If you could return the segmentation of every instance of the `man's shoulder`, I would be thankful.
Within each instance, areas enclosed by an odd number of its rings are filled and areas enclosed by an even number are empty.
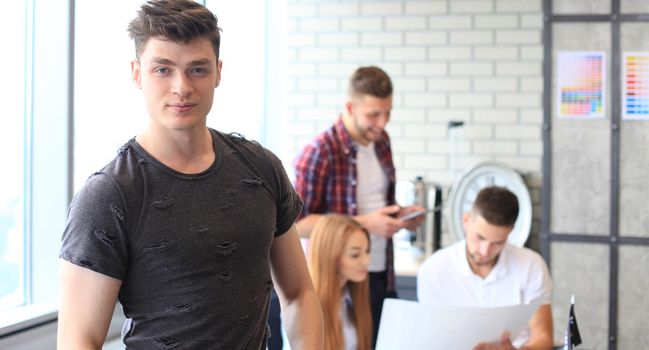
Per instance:
[[[452,263],[457,256],[460,250],[464,245],[464,241],[459,241],[437,251],[425,259],[424,263],[422,264],[422,268],[435,270],[440,268],[447,269],[454,265]]]
[[[520,262],[539,263],[545,264],[545,261],[541,255],[537,252],[529,248],[516,246],[508,243],[506,246],[507,251],[512,260],[516,262]]]
[[[277,163],[281,163],[276,155],[270,150],[262,145],[257,141],[245,138],[242,134],[236,133],[226,133],[212,129],[210,129],[215,139],[218,139],[215,142],[222,144],[224,146],[217,147],[221,149],[229,149],[231,153],[242,156],[247,160],[252,162],[258,167],[266,167],[261,163],[270,163],[275,167]]]
[[[315,153],[321,157],[324,155],[330,156],[341,150],[344,146],[341,138],[336,129],[332,126],[322,131],[315,136],[306,144],[305,144],[297,158],[312,157]]]
[[[135,150],[133,139],[121,146],[116,156],[102,168],[89,176],[86,182],[93,180],[97,182],[106,181],[108,178],[118,182],[122,179],[130,180],[133,176],[137,176],[139,173],[138,169],[142,162],[142,158]]]
[[[524,247],[513,246],[508,244],[507,248],[507,256],[506,263],[508,270],[524,278],[528,278],[531,276],[543,276],[549,274],[549,269],[546,262],[539,253],[531,249]]]
[[[247,138],[241,134],[236,132],[228,133],[223,132],[210,128],[210,132],[211,132],[216,143],[224,143],[227,147],[232,149],[236,151],[242,151],[242,150],[253,153],[260,154],[266,150],[259,142]]]
[[[460,248],[464,246],[464,241],[459,241],[450,245],[439,250],[429,257],[438,260],[444,260],[449,259],[457,255],[458,252]]]
[[[120,148],[116,157],[107,164],[101,169],[95,172],[88,177],[80,191],[75,197],[89,196],[96,199],[108,196],[121,195],[125,193],[132,193],[136,192],[137,188],[136,184],[141,183],[141,171],[138,170],[141,165],[141,159],[133,149],[130,141]]]
[[[455,287],[461,286],[466,283],[456,262],[459,246],[462,242],[457,243],[437,251],[427,258],[418,270],[417,279],[418,300],[423,303],[438,304],[444,304],[454,298]]]
[[[310,144],[316,147],[323,148],[331,148],[336,146],[341,143],[341,138],[339,134],[341,132],[333,125],[320,132],[311,140]]]

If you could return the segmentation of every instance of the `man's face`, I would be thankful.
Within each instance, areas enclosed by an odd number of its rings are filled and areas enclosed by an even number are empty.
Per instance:
[[[190,130],[194,128],[201,128],[205,126],[206,117],[212,107],[214,91],[220,80],[221,62],[217,60],[216,55],[209,40],[205,38],[197,38],[186,44],[152,38],[147,43],[138,60],[134,60],[131,65],[133,79],[137,87],[142,89],[146,106],[154,126],[160,128],[168,130]]]
[[[466,239],[467,258],[471,266],[475,268],[493,267],[500,253],[506,244],[508,236],[513,227],[505,227],[494,225],[489,223],[480,215],[471,212],[464,215],[464,228]]]
[[[355,136],[355,141],[364,144],[375,141],[379,138],[389,120],[392,107],[392,96],[381,98],[369,95],[365,95],[354,97],[348,102],[346,106],[348,114],[352,117],[354,130],[352,131],[352,135]]]

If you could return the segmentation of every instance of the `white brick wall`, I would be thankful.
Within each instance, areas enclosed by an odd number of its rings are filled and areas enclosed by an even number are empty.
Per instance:
[[[277,152],[288,157],[284,160],[287,165],[309,139],[334,121],[344,104],[347,79],[357,66],[374,64],[383,67],[395,82],[394,110],[388,129],[392,136],[398,179],[409,179],[421,174],[428,180],[450,185],[453,173],[449,167],[456,163],[467,164],[483,160],[500,160],[537,179],[541,177],[542,135],[542,0],[356,0],[334,1],[312,0],[288,0],[287,71],[286,119],[292,127],[286,130],[286,149]],[[456,144],[451,145],[447,124],[449,120],[464,120],[465,126],[459,130]],[[541,183],[537,181],[531,190],[537,190]]]

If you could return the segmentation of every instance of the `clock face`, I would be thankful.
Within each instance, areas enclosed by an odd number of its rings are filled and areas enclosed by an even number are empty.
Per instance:
[[[452,238],[456,240],[464,240],[463,219],[464,213],[469,212],[479,191],[484,187],[495,186],[505,187],[511,191],[517,196],[519,204],[519,214],[514,227],[508,238],[509,243],[518,246],[523,246],[529,235],[532,218],[532,208],[529,192],[522,178],[517,172],[505,165],[497,162],[483,162],[472,167],[463,173],[453,185],[449,197],[449,226]]]

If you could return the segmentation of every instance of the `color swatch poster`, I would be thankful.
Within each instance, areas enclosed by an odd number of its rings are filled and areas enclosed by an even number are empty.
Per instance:
[[[606,65],[604,52],[560,52],[558,56],[557,83],[557,117],[568,119],[580,119],[603,118],[605,114],[605,88],[606,84],[605,73]]]
[[[625,52],[623,55],[623,68],[622,87],[623,91],[622,102],[622,119],[633,120],[649,120],[649,52]]]

